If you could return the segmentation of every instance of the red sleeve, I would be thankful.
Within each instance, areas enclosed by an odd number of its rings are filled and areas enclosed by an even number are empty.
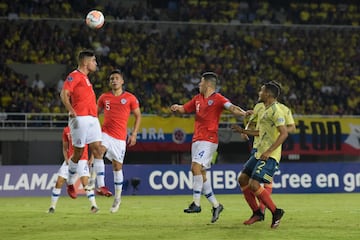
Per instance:
[[[189,101],[183,105],[184,109],[186,113],[190,113],[195,112],[196,108],[196,104],[195,104],[197,96],[197,95],[194,97]]]

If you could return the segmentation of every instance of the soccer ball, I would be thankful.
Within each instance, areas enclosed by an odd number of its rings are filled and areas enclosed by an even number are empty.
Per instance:
[[[102,12],[97,10],[93,10],[89,12],[86,17],[86,23],[90,28],[94,29],[98,29],[102,27],[105,21],[104,16]]]

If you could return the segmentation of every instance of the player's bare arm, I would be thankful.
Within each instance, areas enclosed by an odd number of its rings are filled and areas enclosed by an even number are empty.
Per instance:
[[[62,143],[62,151],[65,162],[68,164],[68,160],[69,160],[67,156],[67,153],[69,149],[69,142],[63,140]]]
[[[260,157],[261,160],[267,160],[273,151],[278,147],[285,141],[288,136],[288,134],[287,129],[285,125],[281,125],[283,126],[278,126],[277,129],[278,129],[280,134],[279,135],[275,142],[269,147],[269,149],[264,152]]]
[[[70,99],[70,92],[68,90],[64,89],[63,88],[60,94],[61,100],[65,107],[69,113],[69,116],[72,117],[76,117],[76,113],[71,104]]]
[[[232,104],[228,109],[231,113],[237,116],[245,116],[247,115],[245,110],[244,110],[238,106]]]
[[[103,112],[103,108],[98,105],[97,110],[98,116],[100,116]]]
[[[241,134],[243,134],[253,136],[259,136],[259,132],[258,130],[246,129],[243,128],[235,124],[230,127],[237,132]]]
[[[175,104],[174,104],[170,107],[171,111],[176,112],[183,113],[181,114],[185,113],[185,111],[183,105]]]
[[[138,109],[134,109],[133,112],[135,118],[134,127],[130,137],[128,141],[128,144],[130,147],[135,145],[137,140],[137,134],[139,130],[141,121],[141,113],[140,108],[136,108]]]
[[[285,127],[287,128],[287,132],[290,133],[294,133],[296,129],[296,125],[294,124],[289,124]]]

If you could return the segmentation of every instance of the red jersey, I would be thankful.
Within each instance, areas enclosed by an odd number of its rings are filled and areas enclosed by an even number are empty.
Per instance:
[[[63,89],[70,91],[70,100],[71,104],[75,111],[78,116],[97,116],[96,99],[95,93],[94,93],[92,85],[88,78],[88,76],[77,70],[72,71],[67,77],[65,83],[64,81]]]
[[[72,156],[74,151],[73,147],[72,142],[70,131],[70,130],[69,126],[66,126],[63,131],[62,135],[62,139],[64,142],[68,142],[68,147],[69,145],[67,152],[67,157],[68,159]],[[83,160],[88,160],[88,145],[85,145],[84,151],[80,159]]]
[[[225,103],[230,102],[227,98],[218,93],[214,93],[206,99],[201,93],[195,96],[188,102],[184,104],[184,109],[186,113],[195,112],[195,121],[194,132],[192,141],[207,141],[215,143],[218,143],[218,131],[219,121],[221,114],[225,107],[224,108]]]
[[[98,108],[104,109],[104,120],[102,126],[102,131],[115,138],[121,140],[126,140],[127,134],[127,125],[130,114],[134,109],[139,108],[139,103],[137,98],[132,94],[128,92],[124,91],[120,96],[115,96],[111,91],[101,95],[98,100]]]

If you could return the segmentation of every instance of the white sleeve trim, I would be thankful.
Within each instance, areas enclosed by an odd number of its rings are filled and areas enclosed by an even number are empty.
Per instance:
[[[228,110],[233,104],[230,102],[226,102],[224,105],[224,107]]]

